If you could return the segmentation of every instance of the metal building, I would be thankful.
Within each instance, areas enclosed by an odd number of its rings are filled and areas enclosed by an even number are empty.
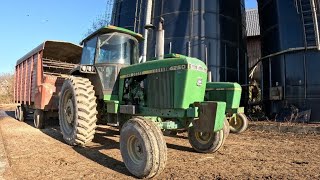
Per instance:
[[[310,122],[320,121],[320,111],[317,110],[320,108],[320,78],[318,78],[319,72],[318,68],[320,65],[319,39],[318,20],[319,14],[318,5],[316,0],[258,0],[258,4],[261,27],[262,48],[263,80],[263,95],[266,108],[268,114],[278,114],[284,109],[295,107],[301,111],[311,110],[311,115]],[[308,121],[310,117],[303,117]]]
[[[249,72],[249,77],[253,80],[255,80],[260,83],[261,79],[261,66],[259,63],[257,67],[254,67],[261,57],[261,46],[260,27],[259,20],[258,9],[250,9],[246,10],[246,19],[247,39],[247,46],[248,62],[249,68],[253,71]]]
[[[212,74],[212,81],[222,81],[239,82],[242,84],[247,84],[247,72],[248,66],[246,55],[245,7],[243,0],[153,0],[151,24],[158,25],[160,18],[164,18],[165,34],[165,53],[177,53],[199,58],[206,62]],[[146,7],[146,0],[117,0],[114,7],[114,13],[113,24],[119,26],[129,28],[139,33],[143,33],[144,20]],[[148,50],[147,54],[148,58],[156,56],[154,48],[156,43],[156,38],[155,31],[151,31],[148,40]]]

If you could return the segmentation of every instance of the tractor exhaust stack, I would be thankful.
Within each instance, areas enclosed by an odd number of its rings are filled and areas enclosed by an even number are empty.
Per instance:
[[[165,31],[163,27],[164,21],[164,20],[162,17],[159,23],[157,34],[156,45],[156,58],[159,60],[164,58],[164,43]]]

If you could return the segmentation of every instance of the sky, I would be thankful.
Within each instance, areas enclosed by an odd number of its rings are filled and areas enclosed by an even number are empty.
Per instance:
[[[107,0],[97,0],[93,1],[83,0],[57,0],[53,1],[45,0],[36,0],[16,1],[2,0],[0,8],[0,73],[13,73],[15,65],[17,60],[46,40],[55,40],[66,41],[78,44],[84,38],[86,33],[91,26],[94,20],[105,12]],[[256,0],[245,0],[247,9],[256,7]]]
[[[248,9],[253,8],[257,8],[257,0],[245,0],[246,8],[250,8]]]

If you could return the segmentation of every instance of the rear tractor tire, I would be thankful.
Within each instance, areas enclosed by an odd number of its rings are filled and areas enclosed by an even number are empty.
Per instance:
[[[236,114],[236,116],[231,118],[229,122],[230,126],[230,132],[238,134],[243,133],[248,127],[249,122],[245,114],[241,113],[237,113],[239,114]]]
[[[120,148],[122,157],[125,164],[130,173],[139,178],[150,178],[154,177],[159,174],[164,170],[167,160],[167,147],[164,138],[160,129],[156,124],[152,122],[139,117],[135,117],[127,121],[123,126],[121,130],[120,137]]]
[[[63,137],[67,144],[74,146],[76,145],[81,146],[85,146],[93,140],[94,136],[96,127],[97,117],[97,106],[94,88],[89,79],[80,77],[75,77],[71,76],[65,80],[61,90],[61,96],[59,102],[59,121],[60,127]]]
[[[206,132],[197,132],[193,126],[189,128],[188,132],[188,136],[189,142],[195,151],[202,153],[213,153],[219,150],[223,145],[225,141],[229,134],[229,125],[226,119],[224,122],[224,127],[220,131],[208,133]]]
[[[43,129],[45,127],[46,115],[44,111],[39,109],[36,109],[34,112],[34,126],[38,129]]]

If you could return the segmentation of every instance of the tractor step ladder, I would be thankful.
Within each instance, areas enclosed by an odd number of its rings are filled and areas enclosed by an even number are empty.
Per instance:
[[[316,46],[320,51],[320,42],[318,22],[317,11],[317,5],[318,1],[316,0],[300,0],[300,9],[303,26],[304,30],[305,44],[306,47],[312,47]]]

